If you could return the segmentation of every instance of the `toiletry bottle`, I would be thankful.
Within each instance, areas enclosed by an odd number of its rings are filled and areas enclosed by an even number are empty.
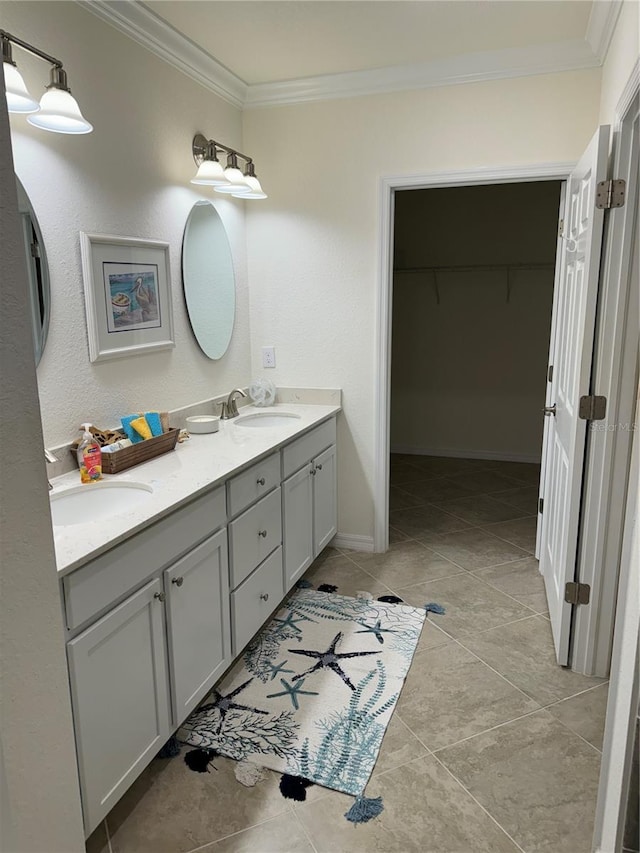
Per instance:
[[[82,483],[96,482],[102,479],[101,449],[99,444],[90,431],[91,424],[86,423],[81,426],[84,430],[83,437],[77,451],[77,455],[81,478]]]

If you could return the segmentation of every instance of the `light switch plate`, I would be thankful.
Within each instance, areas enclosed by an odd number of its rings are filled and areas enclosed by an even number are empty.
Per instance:
[[[271,346],[266,346],[262,348],[262,362],[263,368],[275,368],[276,364],[275,357],[275,347]]]

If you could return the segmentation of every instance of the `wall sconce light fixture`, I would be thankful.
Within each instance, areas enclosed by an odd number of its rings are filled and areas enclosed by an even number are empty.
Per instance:
[[[68,85],[66,73],[60,61],[10,33],[0,29],[0,39],[2,46],[2,56],[8,111],[12,113],[27,114],[27,122],[44,130],[68,134],[85,134],[92,131],[93,127],[82,115],[77,102],[72,96]],[[50,82],[39,103],[31,97],[12,57],[12,44],[17,45],[51,64]]]
[[[194,160],[198,168],[196,175],[191,180],[192,184],[212,186],[216,192],[232,195],[234,197],[246,199],[262,199],[267,197],[263,190],[255,173],[255,167],[252,159],[238,151],[213,140],[209,140],[201,134],[196,134],[193,139],[192,150]],[[218,153],[224,153],[228,156],[225,169],[218,159]],[[238,158],[245,160],[245,172],[238,166]]]

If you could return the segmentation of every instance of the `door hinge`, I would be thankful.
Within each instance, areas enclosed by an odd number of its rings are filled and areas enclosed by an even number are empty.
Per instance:
[[[40,258],[40,252],[39,245],[36,243],[32,243],[30,244],[30,248],[31,256],[34,258]]]
[[[565,602],[572,604],[579,605],[588,604],[590,600],[590,586],[587,584],[575,582],[567,582],[565,588]]]
[[[619,208],[624,206],[626,185],[625,180],[608,180],[597,183],[597,186],[595,207],[599,209],[604,209]]]
[[[606,405],[607,401],[605,396],[588,395],[590,396],[581,396],[579,404],[579,418],[586,420],[604,420],[606,413]]]
[[[553,379],[553,365],[549,365],[548,367],[547,376],[547,380],[550,384],[551,383]]]
[[[543,512],[544,501],[543,498],[539,498],[538,505],[538,510],[539,514],[542,514]]]

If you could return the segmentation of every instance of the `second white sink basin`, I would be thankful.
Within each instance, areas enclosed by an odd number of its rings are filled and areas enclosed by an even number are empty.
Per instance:
[[[250,427],[269,428],[287,425],[291,423],[291,419],[300,419],[300,415],[292,413],[282,412],[259,412],[239,416],[234,422],[237,426]]]
[[[92,521],[99,521],[114,515],[134,509],[151,497],[153,490],[151,486],[137,482],[100,482],[79,485],[50,495],[50,505],[53,525],[58,527],[82,524]]]

